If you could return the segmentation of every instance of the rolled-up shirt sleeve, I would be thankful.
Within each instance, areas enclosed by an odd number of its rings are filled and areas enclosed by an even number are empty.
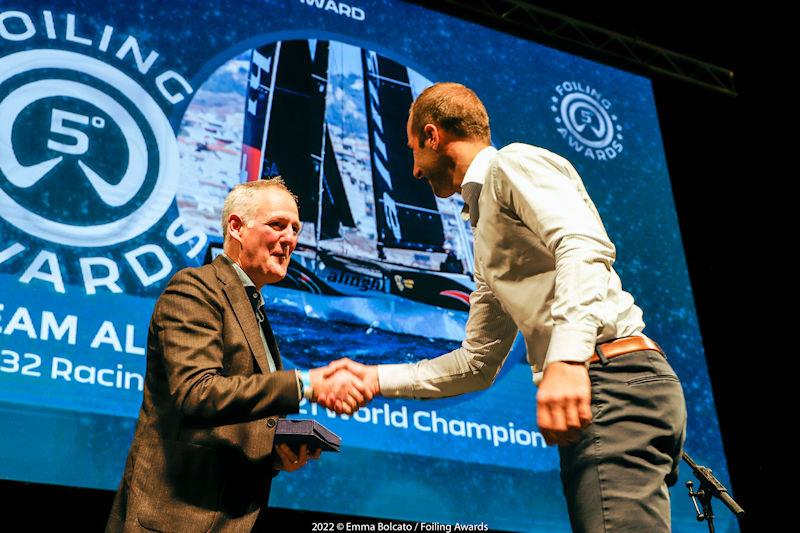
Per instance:
[[[539,236],[555,259],[555,286],[551,309],[553,328],[544,366],[555,361],[569,361],[584,362],[592,356],[598,334],[607,318],[609,311],[606,300],[611,280],[611,270],[615,257],[615,249],[607,234],[597,211],[575,170],[569,162],[554,154],[542,150],[537,152],[499,152],[491,171],[504,174],[492,180],[497,197],[507,205],[529,229]]]

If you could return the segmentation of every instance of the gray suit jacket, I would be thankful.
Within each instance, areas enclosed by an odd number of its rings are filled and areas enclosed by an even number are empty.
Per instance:
[[[148,334],[147,365],[143,402],[123,476],[107,525],[107,531],[250,531],[262,506],[266,506],[273,474],[273,439],[277,416],[297,412],[299,402],[295,372],[283,370],[277,345],[270,346],[278,371],[270,373],[258,324],[241,281],[229,264],[221,256],[209,265],[181,270],[173,277],[156,303]]]

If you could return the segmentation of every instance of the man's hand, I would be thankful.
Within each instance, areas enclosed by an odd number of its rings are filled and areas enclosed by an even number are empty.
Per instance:
[[[364,365],[351,360],[347,358],[343,358],[332,362],[326,367],[322,368],[324,379],[337,379],[340,375],[348,376],[352,376],[360,382],[364,387],[360,391],[367,402],[372,400],[374,396],[380,394],[380,387],[378,377],[377,367]],[[330,393],[317,393],[315,387],[315,401],[321,405],[338,413],[346,412],[343,408],[347,405],[334,395]],[[359,406],[364,406],[366,402],[359,404]]]
[[[290,472],[296,471],[306,465],[309,459],[319,459],[323,449],[318,448],[309,455],[306,443],[302,444],[296,453],[291,447],[284,443],[274,447],[274,450],[280,459],[280,464],[275,464],[275,469]]]
[[[332,370],[327,366],[310,370],[310,375],[315,401],[328,408],[333,409],[340,414],[351,414],[373,399],[374,394],[371,388],[366,386],[358,376],[346,369]]]
[[[537,424],[548,444],[567,445],[577,440],[579,430],[591,424],[591,384],[586,366],[582,363],[564,362],[553,362],[545,369],[543,378],[538,387],[537,400]]]

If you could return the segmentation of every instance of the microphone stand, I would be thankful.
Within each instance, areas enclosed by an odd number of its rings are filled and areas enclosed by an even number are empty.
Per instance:
[[[714,533],[713,512],[711,504],[713,497],[717,497],[739,518],[744,514],[744,510],[738,505],[728,493],[727,489],[718,481],[709,468],[699,465],[693,461],[691,457],[684,451],[682,457],[686,463],[690,466],[695,476],[700,482],[700,486],[697,492],[693,491],[694,481],[687,481],[686,485],[689,492],[689,496],[693,503],[697,514],[697,521],[707,521],[709,529],[709,533]],[[702,507],[702,513],[698,505],[698,500]]]

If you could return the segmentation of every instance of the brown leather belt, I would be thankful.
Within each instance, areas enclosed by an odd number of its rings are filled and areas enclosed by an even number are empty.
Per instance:
[[[663,355],[663,351],[655,341],[643,336],[632,336],[601,343],[596,346],[596,353],[588,360],[590,364],[601,361],[600,354],[607,359],[632,352],[644,350],[652,350],[657,351]]]

